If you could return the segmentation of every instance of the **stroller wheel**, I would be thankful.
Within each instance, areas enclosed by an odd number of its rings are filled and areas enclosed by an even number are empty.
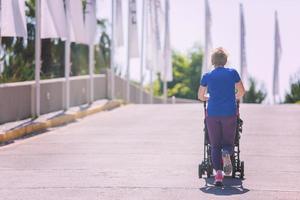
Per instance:
[[[244,179],[244,161],[241,162],[240,171],[241,169],[240,174],[240,178],[243,179]]]
[[[198,169],[198,174],[199,178],[202,178],[203,170],[202,164],[199,164]]]

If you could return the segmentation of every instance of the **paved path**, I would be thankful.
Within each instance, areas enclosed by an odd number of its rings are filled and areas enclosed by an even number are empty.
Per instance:
[[[216,199],[300,199],[300,106],[288,105],[278,106],[242,105],[241,112],[245,124],[241,142],[241,155],[245,163],[246,180],[242,181],[238,180],[226,179],[226,187],[222,189],[217,189],[210,186],[212,179],[206,180],[197,178],[197,167],[202,158],[203,141],[202,104],[190,104],[188,105],[130,105],[108,112],[100,113],[69,125],[50,130],[46,133],[0,148],[0,200],[113,200],[117,199],[124,200],[177,200]]]

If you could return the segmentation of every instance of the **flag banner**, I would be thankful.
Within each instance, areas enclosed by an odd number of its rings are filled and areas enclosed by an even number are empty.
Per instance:
[[[169,14],[169,8],[170,10],[169,4],[169,0],[166,0],[165,17],[165,32],[164,51],[164,57],[163,55],[164,61],[163,72],[162,74],[163,80],[168,81],[172,81],[173,79],[172,60],[172,56],[170,40],[170,26],[169,19],[170,21]]]
[[[87,35],[87,44],[94,45],[96,41],[97,26],[96,9],[96,0],[88,0],[87,2],[85,14],[85,27]]]
[[[4,37],[22,37],[26,39],[27,39],[27,26],[25,14],[25,0],[2,0],[1,3],[1,36]]]
[[[64,1],[62,0],[41,0],[41,38],[57,38],[66,39],[67,35],[66,15],[64,7]]]
[[[202,75],[205,73],[209,72],[211,69],[211,63],[210,59],[212,48],[212,44],[211,29],[212,21],[211,17],[211,13],[210,9],[209,2],[208,0],[205,0],[205,45],[204,60],[202,68]]]
[[[129,10],[128,27],[129,47],[130,45],[129,52],[129,56],[130,58],[139,57],[138,37],[137,16],[137,9],[136,0],[129,0]]]
[[[163,54],[162,36],[163,30],[164,15],[162,11],[161,2],[160,0],[154,0],[154,24],[156,51],[156,67],[155,65],[156,70],[155,71],[162,74],[163,72],[163,67],[164,63]]]
[[[240,4],[240,61],[241,77],[245,88],[246,88],[247,91],[249,87],[248,80],[248,72],[247,68],[246,51],[246,47],[245,40],[246,32],[245,28],[244,13],[243,6],[244,5]]]
[[[155,56],[155,46],[157,45],[154,45],[155,39],[154,19],[154,15],[153,0],[146,0],[146,11],[147,9],[146,21],[145,29],[146,35],[146,49],[145,47],[146,55],[146,68],[150,70],[154,70],[155,66],[155,62],[154,61],[156,60],[154,54]]]
[[[275,13],[275,27],[274,44],[274,66],[273,83],[273,92],[274,100],[279,94],[279,65],[281,57],[282,49],[281,43],[279,26],[277,10]]]
[[[161,31],[162,33],[161,25],[163,20],[160,16],[161,9],[161,5],[160,0],[149,0],[148,4],[148,8],[149,14],[147,17],[147,21],[148,23],[147,28],[148,30],[146,31],[147,35],[147,51],[146,49],[147,55],[146,61],[147,65],[147,68],[161,73],[163,69],[162,64],[163,66],[163,59],[162,42],[161,38],[162,36]]]
[[[165,30],[164,31],[165,27],[165,12],[163,10],[161,0],[155,0],[155,11],[156,23],[158,27],[158,31],[160,35],[159,37],[162,44],[162,36]]]
[[[84,24],[83,6],[81,0],[66,0],[66,2],[67,16],[70,29],[69,32],[70,41],[73,42],[84,44],[88,43],[87,42]]]
[[[124,37],[123,32],[124,34],[123,25],[123,17],[122,4],[122,0],[116,0],[115,17],[114,16],[115,22],[114,21],[115,27],[115,39],[116,43],[115,43],[117,47],[120,47],[124,45]]]

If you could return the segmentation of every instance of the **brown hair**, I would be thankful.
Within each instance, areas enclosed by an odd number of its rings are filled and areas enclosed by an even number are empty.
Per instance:
[[[227,58],[228,56],[224,49],[221,47],[214,49],[212,56],[211,57],[212,66],[213,64],[216,67],[220,66],[224,66],[227,62]]]

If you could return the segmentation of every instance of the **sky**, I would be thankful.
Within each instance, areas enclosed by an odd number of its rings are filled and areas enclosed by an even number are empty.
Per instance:
[[[239,3],[243,3],[246,29],[246,52],[249,75],[254,78],[267,90],[268,94],[267,102],[271,99],[272,89],[274,54],[274,11],[278,10],[278,15],[282,48],[282,55],[279,70],[280,95],[282,100],[286,92],[289,91],[290,78],[300,71],[300,24],[296,23],[300,20],[300,0],[209,0],[212,16],[212,39],[214,48],[223,46],[229,53],[229,60],[228,65],[240,71],[239,62],[239,44],[239,33],[240,29],[239,24]],[[170,0],[171,45],[173,49],[185,53],[196,44],[204,45],[204,0]],[[110,4],[111,0],[98,0],[98,18],[110,18]],[[131,77],[135,80],[139,80],[139,59],[133,59],[131,62]],[[138,4],[138,22],[141,21],[141,12],[142,0],[137,0]],[[126,11],[127,0],[122,0],[123,5],[124,25],[126,22]],[[120,56],[119,62],[125,66],[125,60],[124,56]],[[126,33],[124,35],[126,39]],[[125,49],[119,51],[125,51]]]

